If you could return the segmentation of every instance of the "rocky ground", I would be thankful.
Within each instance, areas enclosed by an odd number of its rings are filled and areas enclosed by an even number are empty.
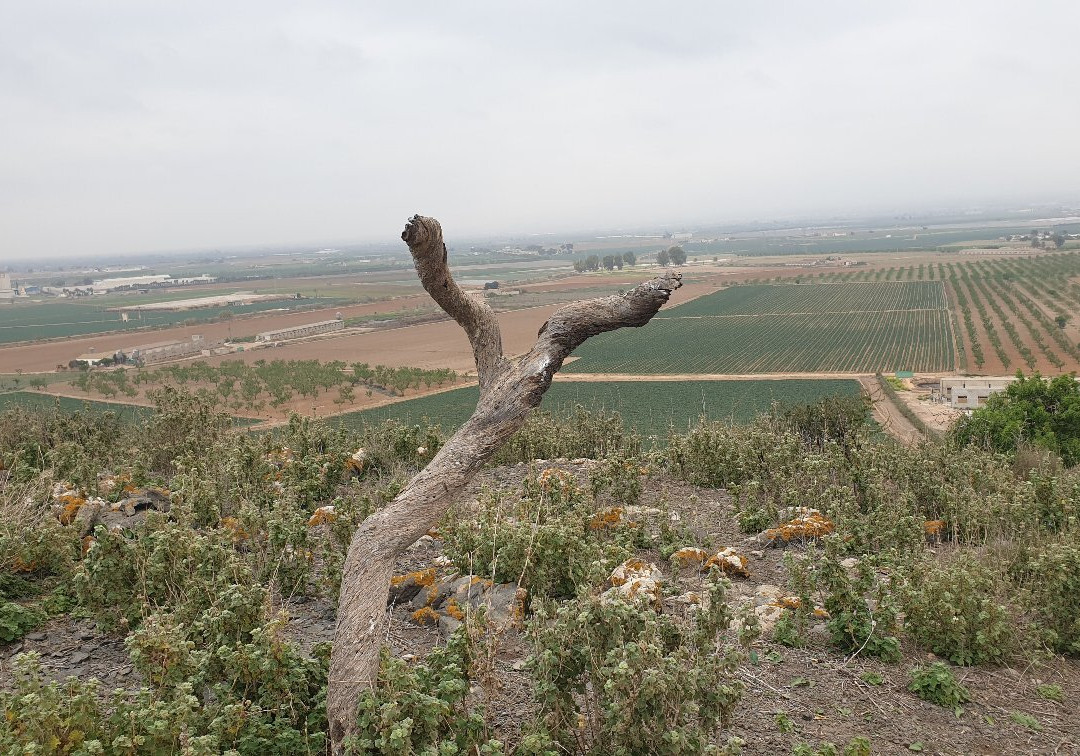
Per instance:
[[[1019,663],[1011,667],[954,668],[957,677],[973,696],[960,715],[920,699],[907,690],[909,669],[934,657],[914,647],[904,647],[904,661],[891,665],[861,655],[847,656],[830,646],[823,623],[810,628],[807,647],[792,649],[761,639],[739,674],[747,688],[728,733],[746,740],[745,754],[790,753],[797,744],[845,743],[857,735],[870,739],[873,753],[998,754],[1080,754],[1080,661],[1057,658],[1047,663]],[[484,602],[497,628],[485,672],[473,692],[484,701],[501,737],[510,742],[531,711],[530,684],[522,662],[529,652],[521,629],[516,584],[496,585],[458,574],[451,568],[437,537],[425,536],[399,560],[385,634],[394,653],[405,658],[420,657],[456,627],[458,614]],[[784,596],[787,573],[782,561],[787,550],[805,551],[799,544],[768,547],[761,538],[740,533],[735,523],[733,503],[724,491],[698,488],[674,481],[651,480],[639,506],[647,517],[660,512],[687,527],[694,537],[687,547],[701,547],[708,556],[731,546],[744,570],[731,569],[730,603],[752,605],[765,626],[774,618],[773,605]],[[70,675],[99,678],[103,690],[139,685],[121,637],[102,632],[90,621],[60,618],[16,642],[0,647],[0,687],[10,685],[13,657],[23,651],[38,651],[48,672],[58,680]],[[697,569],[674,569],[672,563],[649,551],[636,555],[650,581],[654,579],[661,589],[663,611],[687,612],[703,582]],[[335,608],[329,600],[301,597],[284,601],[290,636],[306,649],[333,638]],[[472,496],[483,486],[517,486],[529,468],[520,465],[489,470],[473,485]],[[1035,686],[1045,683],[1061,685],[1064,704],[1038,697]],[[560,461],[555,464],[582,480],[588,461]],[[1039,729],[1016,721],[1018,713],[1033,717]]]

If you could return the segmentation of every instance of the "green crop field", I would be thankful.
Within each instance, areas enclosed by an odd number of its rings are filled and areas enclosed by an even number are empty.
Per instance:
[[[563,415],[579,405],[594,411],[618,412],[629,426],[644,436],[663,437],[671,425],[678,431],[696,423],[702,412],[710,419],[745,422],[770,409],[774,402],[784,405],[797,405],[815,402],[825,397],[838,395],[853,396],[861,392],[859,384],[851,379],[792,380],[668,381],[554,382],[544,398],[541,409]],[[333,420],[351,428],[392,418],[412,424],[426,420],[438,424],[445,430],[457,429],[472,413],[478,400],[478,388],[467,387],[339,416]]]
[[[641,329],[625,329],[592,338],[574,352],[577,359],[564,369],[571,373],[681,374],[741,374],[801,372],[890,372],[898,370],[937,371],[954,369],[955,359],[951,321],[941,281],[825,284],[797,284],[732,287],[667,310]]]
[[[0,393],[0,412],[16,407],[21,407],[32,410],[50,410],[57,407],[63,412],[76,412],[86,410],[97,412],[111,411],[117,413],[122,419],[134,421],[145,418],[152,411],[146,408],[128,404],[84,400],[65,397],[50,396],[31,392],[17,392]]]
[[[165,326],[182,324],[187,321],[204,322],[215,320],[225,311],[240,315],[277,309],[309,309],[315,307],[332,307],[345,301],[334,298],[321,298],[317,300],[302,300],[302,305],[287,300],[255,302],[247,305],[239,306],[201,308],[189,311],[132,313],[128,322],[121,321],[119,312],[109,312],[105,306],[95,301],[54,301],[42,303],[21,303],[0,307],[0,344],[34,340],[133,330],[150,326]],[[112,307],[116,305],[116,297],[110,299]]]
[[[947,305],[941,281],[890,281],[878,283],[751,285],[728,288],[658,313],[657,318],[696,317],[726,315],[871,312],[902,310],[944,310]]]

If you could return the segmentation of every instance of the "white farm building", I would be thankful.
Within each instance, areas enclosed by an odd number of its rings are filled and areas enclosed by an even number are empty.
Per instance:
[[[260,333],[255,337],[258,342],[271,342],[299,338],[341,330],[345,327],[342,319],[334,319],[308,324],[289,327]]]

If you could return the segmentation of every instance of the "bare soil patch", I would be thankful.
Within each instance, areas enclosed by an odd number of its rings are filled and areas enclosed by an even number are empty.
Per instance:
[[[43,343],[26,343],[0,347],[0,364],[5,372],[13,372],[20,369],[26,372],[49,372],[82,354],[92,351],[102,354],[111,354],[115,351],[143,344],[171,340],[185,340],[196,334],[202,335],[206,341],[221,341],[229,338],[254,335],[260,332],[315,322],[332,318],[340,311],[345,318],[356,317],[431,305],[431,299],[426,294],[408,296],[382,302],[334,307],[302,312],[260,314],[247,317],[238,317],[230,321],[83,337]]]
[[[903,415],[881,387],[876,377],[862,377],[859,381],[872,399],[872,413],[874,418],[888,434],[905,444],[916,444],[924,437],[907,418]]]

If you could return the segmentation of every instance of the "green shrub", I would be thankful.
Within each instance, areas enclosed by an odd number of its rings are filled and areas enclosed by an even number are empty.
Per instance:
[[[45,682],[38,654],[21,654],[16,659],[15,690],[0,693],[0,751],[7,753],[99,753],[119,756],[135,753],[168,753],[215,754],[232,750],[240,754],[322,754],[326,745],[325,689],[329,655],[328,645],[317,649],[317,658],[304,658],[280,638],[280,624],[272,623],[251,633],[251,642],[223,645],[205,651],[179,650],[186,663],[183,673],[158,679],[167,685],[115,691],[110,699],[100,695],[98,680],[70,678],[65,683]]]
[[[996,574],[975,557],[962,554],[942,565],[928,560],[914,565],[909,570],[907,583],[902,592],[902,604],[905,614],[904,630],[920,645],[958,665],[1001,663],[1018,649],[1016,620],[1005,603],[1002,575]]]
[[[956,679],[949,667],[942,662],[934,662],[929,665],[916,667],[911,670],[910,677],[909,689],[921,698],[937,705],[959,711],[960,705],[970,700],[970,693]]]
[[[459,628],[444,646],[433,649],[421,663],[411,665],[390,656],[385,646],[381,652],[378,678],[375,689],[362,692],[358,708],[358,733],[345,742],[348,752],[358,754],[374,753],[405,756],[415,753],[470,753],[489,754],[502,753],[502,745],[491,737],[482,711],[465,701],[470,688],[468,672],[470,664],[466,628]]]
[[[838,541],[830,539],[824,556],[815,569],[815,578],[818,589],[824,593],[824,606],[829,615],[826,625],[834,643],[846,650],[876,656],[887,662],[897,662],[901,657],[897,631],[897,613],[891,597],[884,586],[875,584],[874,574],[866,559],[860,560],[852,577],[838,559]],[[876,605],[872,610],[867,596],[873,598]]]
[[[723,634],[732,618],[724,600],[724,583],[713,578],[706,607],[686,626],[638,601],[631,603],[594,597],[577,598],[553,610],[540,609],[530,626],[533,649],[526,666],[534,676],[543,732],[563,749],[590,753],[677,754],[701,752],[729,720],[744,687],[734,674],[742,656],[734,646],[723,644]]]
[[[1075,599],[1080,593],[1080,544],[1065,540],[1049,541],[1035,552],[1022,567],[1022,599],[1026,608],[1036,616],[1034,627],[1049,647],[1060,652],[1076,655],[1080,654],[1080,603]]]
[[[613,453],[599,461],[598,466],[589,472],[588,480],[592,495],[597,498],[604,494],[615,504],[625,506],[637,505],[640,501],[643,485],[642,481],[645,473],[644,463],[639,457]]]
[[[621,512],[610,512],[610,522],[596,509],[588,492],[579,487],[570,475],[554,467],[541,472],[530,470],[519,493],[483,491],[476,509],[465,516],[459,511],[451,511],[442,523],[445,553],[463,573],[484,575],[498,582],[519,582],[528,591],[530,598],[573,596],[580,586],[594,584],[605,577],[607,570],[631,554],[622,544],[639,536],[641,529],[623,521]]]
[[[12,602],[0,603],[0,641],[9,642],[16,640],[45,621],[46,617],[43,611],[32,606],[28,607]]]
[[[642,450],[642,440],[638,434],[626,428],[618,413],[590,410],[578,405],[568,414],[555,414],[545,411],[535,411],[529,415],[524,426],[495,454],[494,464],[530,463],[537,459],[582,458],[602,459],[615,454],[638,456]]]

